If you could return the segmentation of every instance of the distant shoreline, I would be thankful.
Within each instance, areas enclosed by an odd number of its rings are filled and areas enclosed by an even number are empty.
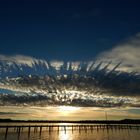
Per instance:
[[[4,119],[0,119],[0,123],[79,123],[83,124],[81,123],[96,124],[140,124],[140,119],[132,119],[116,120],[81,120],[77,121],[61,120],[20,120]]]

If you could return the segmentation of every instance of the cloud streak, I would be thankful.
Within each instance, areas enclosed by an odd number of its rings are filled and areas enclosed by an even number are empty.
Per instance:
[[[38,63],[39,61],[42,62],[47,62],[45,60],[39,59],[34,58],[34,57],[22,55],[15,55],[13,56],[3,55],[1,53],[0,57],[0,61],[4,61],[3,62],[7,61],[9,65],[10,65],[14,64],[9,62],[13,62],[20,65],[27,65],[31,67],[32,67],[34,63]]]
[[[48,62],[48,61],[21,55],[12,56],[8,56],[0,55],[1,76],[0,87],[0,104],[3,105],[37,105],[41,106],[48,105],[62,105],[83,106],[106,107],[130,106],[139,107],[140,103],[139,96],[140,98],[140,60],[139,62],[140,54],[140,33],[135,36],[118,45],[111,50],[102,53],[98,56],[96,61],[80,62],[69,62],[57,61],[57,60]],[[18,69],[22,67],[22,71]],[[7,66],[12,65],[12,68]],[[133,73],[136,71],[138,73]],[[8,78],[8,74],[10,75]]]
[[[139,32],[136,36],[129,39],[118,45],[111,50],[104,52],[100,54],[99,55],[97,58],[98,60],[109,61],[111,60],[113,62],[112,65],[119,62],[122,62],[121,67],[119,67],[119,70],[132,72],[133,71],[140,72],[140,59],[139,61],[140,55],[140,34]]]

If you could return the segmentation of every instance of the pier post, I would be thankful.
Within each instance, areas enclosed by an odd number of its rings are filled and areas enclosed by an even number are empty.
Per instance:
[[[81,129],[79,125],[79,133],[81,133]]]
[[[73,124],[72,126],[72,134],[73,132]]]
[[[34,133],[38,133],[37,132],[38,127],[36,126],[34,126]]]
[[[42,126],[40,126],[40,136],[42,131]]]
[[[20,136],[21,127],[19,125],[18,130],[18,140]]]
[[[59,133],[59,126],[58,124],[57,132]]]
[[[8,129],[8,125],[6,128],[5,136],[5,140],[7,139]]]
[[[87,129],[88,129],[86,125],[85,127],[85,131],[87,134]]]
[[[64,131],[66,135],[66,126],[64,126]]]
[[[51,126],[49,126],[49,134],[51,134]]]
[[[28,137],[30,137],[30,131],[31,127],[29,125],[28,132]]]
[[[98,130],[98,125],[96,126],[97,128],[97,132]]]

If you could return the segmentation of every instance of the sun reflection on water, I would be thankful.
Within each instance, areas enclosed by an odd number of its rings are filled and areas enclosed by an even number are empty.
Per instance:
[[[62,128],[63,129],[59,131],[59,140],[69,140],[73,139],[72,136],[74,135],[71,135],[71,131],[67,130],[68,128],[65,130]]]

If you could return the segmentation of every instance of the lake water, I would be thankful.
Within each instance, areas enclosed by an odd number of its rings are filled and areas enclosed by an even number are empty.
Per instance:
[[[90,129],[90,127],[87,127],[86,130],[83,126],[81,129],[74,127],[72,130],[72,127],[65,128],[61,127],[58,130],[57,126],[56,128],[51,129],[51,131],[47,128],[42,128],[41,134],[40,131],[39,127],[37,131],[37,133],[32,127],[29,134],[28,128],[24,128],[23,130],[20,130],[20,134],[16,132],[18,131],[17,130],[12,128],[9,129],[6,138],[5,135],[5,131],[6,129],[4,128],[0,130],[0,140],[140,140],[140,129],[107,129],[95,129],[97,128]]]

